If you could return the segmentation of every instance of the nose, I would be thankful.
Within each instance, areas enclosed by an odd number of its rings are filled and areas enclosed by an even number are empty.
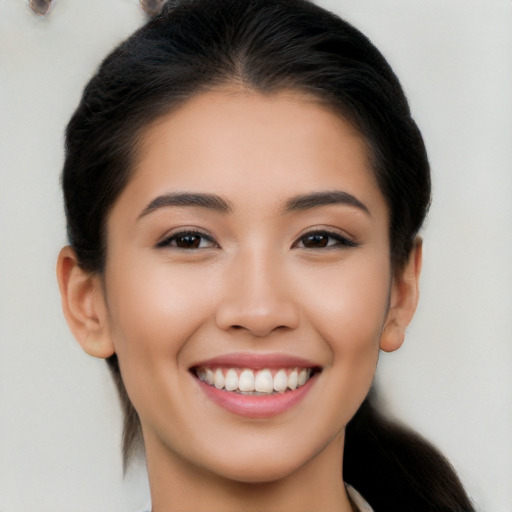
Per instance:
[[[225,330],[243,330],[257,337],[265,337],[278,330],[288,330],[295,329],[299,322],[299,310],[288,279],[277,257],[262,256],[254,253],[239,256],[234,264],[229,267],[225,281],[225,286],[216,311],[216,323],[219,328]]]

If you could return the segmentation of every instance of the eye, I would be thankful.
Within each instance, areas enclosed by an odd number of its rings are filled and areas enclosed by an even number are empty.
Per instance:
[[[167,247],[189,250],[212,248],[218,247],[218,245],[212,237],[204,233],[196,231],[180,231],[182,232],[173,233],[157,243],[156,247],[160,248]]]
[[[340,234],[327,231],[314,231],[306,234],[299,238],[293,247],[312,249],[329,249],[333,248],[356,247],[357,243]]]

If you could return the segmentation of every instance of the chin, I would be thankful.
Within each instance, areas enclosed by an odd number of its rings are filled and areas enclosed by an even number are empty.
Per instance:
[[[254,460],[241,462],[240,464],[228,464],[224,467],[216,469],[218,475],[226,479],[234,482],[252,484],[270,484],[284,479],[291,475],[301,468],[305,464],[298,462],[294,464],[293,461],[284,461],[277,458],[271,458],[265,461]]]
[[[218,453],[210,459],[209,470],[222,478],[235,482],[251,484],[268,484],[280,481],[309,468],[313,470],[317,460],[322,459],[324,454],[335,452],[341,461],[343,436],[338,435],[330,436],[315,436],[309,443],[305,432],[290,432],[291,439],[265,445],[265,439],[248,439],[245,448],[239,444],[233,445],[229,451],[222,456]],[[293,443],[293,439],[301,440]],[[324,442],[319,441],[323,438]]]

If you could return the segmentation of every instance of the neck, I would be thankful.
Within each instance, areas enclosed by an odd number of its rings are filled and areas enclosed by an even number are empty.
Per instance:
[[[191,464],[157,443],[153,443],[146,438],[146,455],[153,508],[153,512],[194,511],[227,512],[243,510],[247,512],[262,511],[295,512],[317,510],[328,512],[350,512],[352,509],[345,490],[342,473],[343,435],[339,435],[305,464],[287,476],[271,482],[241,482],[220,476]]]

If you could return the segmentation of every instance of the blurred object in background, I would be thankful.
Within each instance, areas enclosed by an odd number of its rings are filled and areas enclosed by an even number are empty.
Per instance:
[[[148,15],[153,16],[158,15],[162,10],[164,4],[164,0],[140,0],[140,6]],[[46,15],[49,11],[52,4],[52,0],[29,0],[29,5],[33,12],[37,14],[42,16]]]
[[[140,4],[143,10],[148,14],[152,16],[160,14],[162,10],[164,2],[164,0],[140,0]]]
[[[32,10],[38,15],[42,16],[47,14],[51,6],[52,0],[29,0],[29,5]]]

